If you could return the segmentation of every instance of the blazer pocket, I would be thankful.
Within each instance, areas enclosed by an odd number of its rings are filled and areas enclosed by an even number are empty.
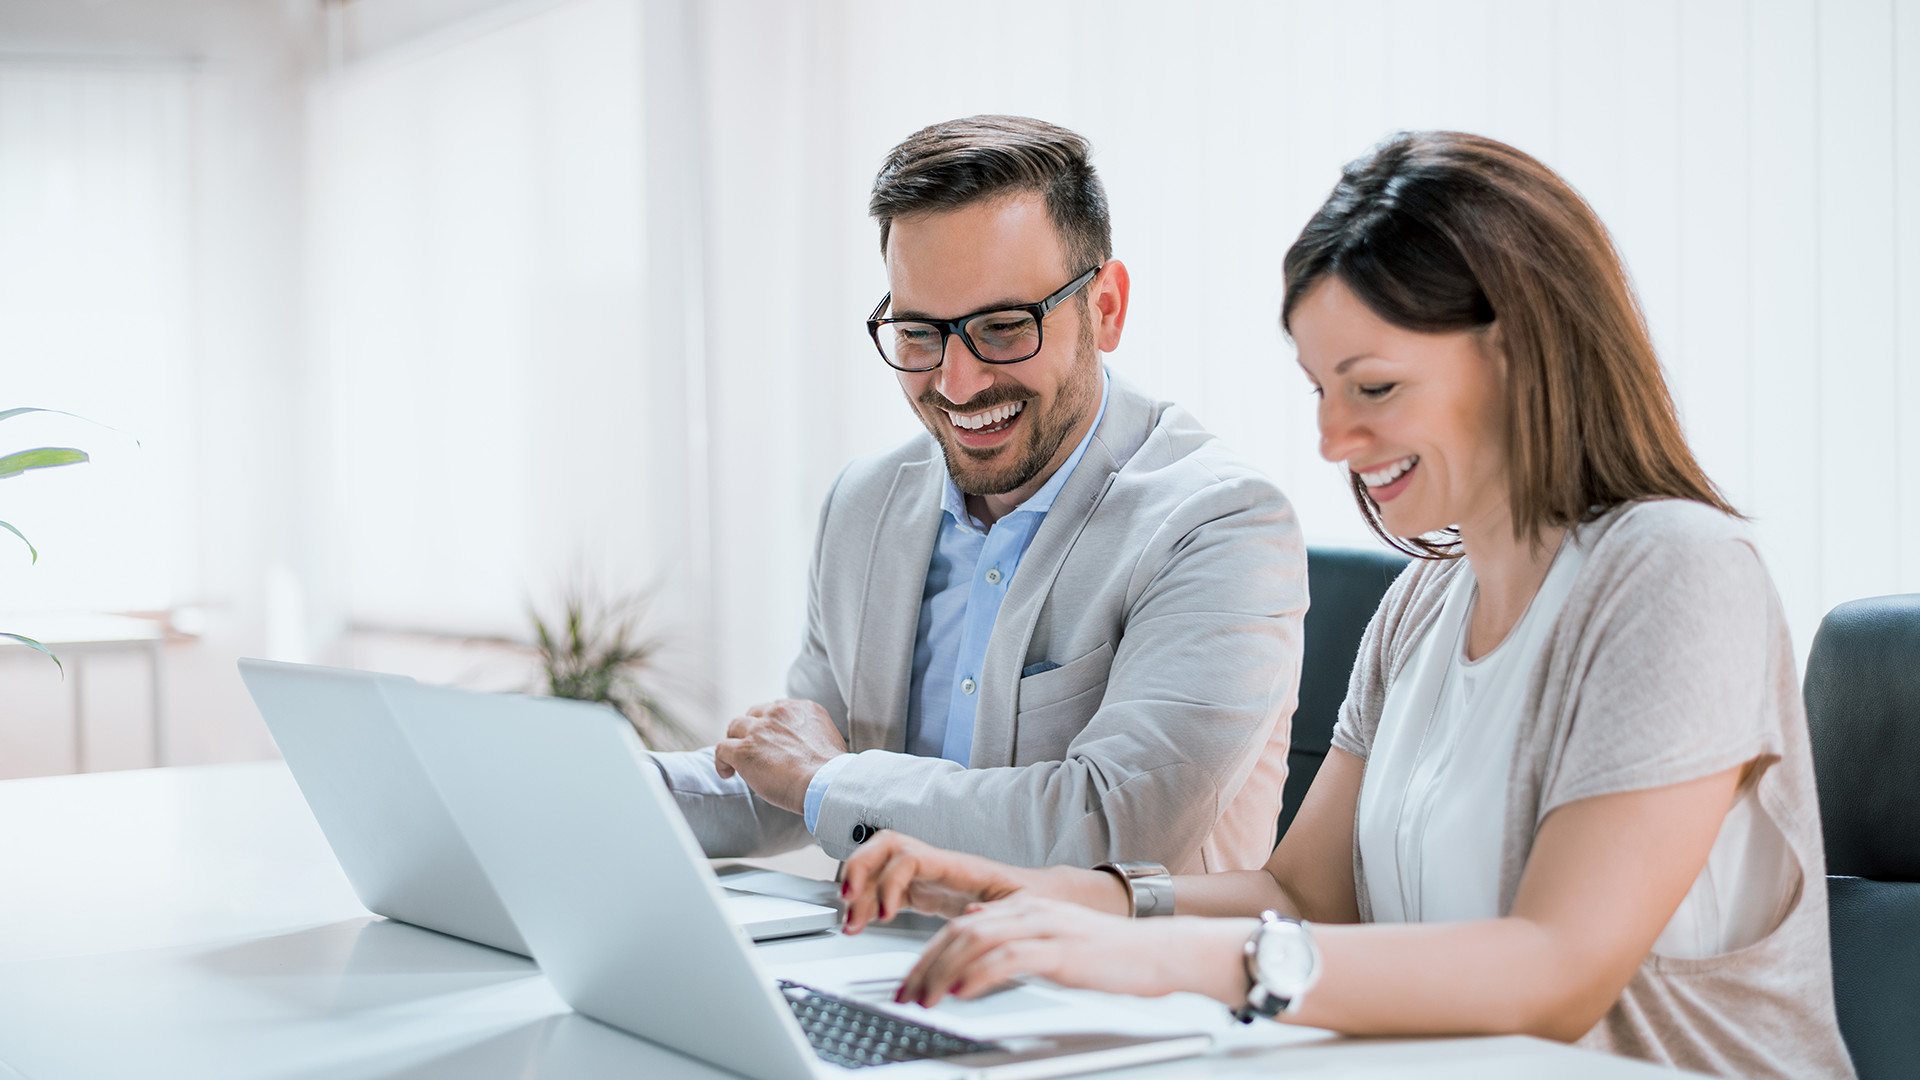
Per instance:
[[[1115,651],[1109,643],[1103,643],[1089,653],[1054,668],[1024,677],[1019,681],[1017,711],[1023,714],[1071,699],[1096,688],[1103,688],[1110,673]]]

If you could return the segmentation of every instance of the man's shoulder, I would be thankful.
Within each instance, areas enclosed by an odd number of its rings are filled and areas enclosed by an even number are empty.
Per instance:
[[[1152,424],[1139,444],[1116,471],[1114,494],[1158,505],[1183,503],[1201,497],[1246,506],[1265,504],[1285,506],[1287,500],[1275,480],[1212,433],[1181,405],[1158,401]]]

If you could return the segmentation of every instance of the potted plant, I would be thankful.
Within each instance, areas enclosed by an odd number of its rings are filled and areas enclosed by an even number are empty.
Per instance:
[[[653,689],[663,679],[659,659],[665,644],[658,638],[642,638],[637,631],[645,613],[647,597],[643,594],[599,598],[584,580],[577,579],[562,590],[558,616],[550,621],[529,605],[544,692],[552,696],[610,704],[630,721],[646,746],[652,749],[690,748],[698,744],[697,737],[661,701]]]
[[[34,470],[84,463],[89,460],[89,455],[79,449],[68,447],[37,447],[0,455],[0,480],[16,477]],[[59,666],[59,660],[52,652],[39,642],[19,634],[0,631],[0,638],[15,641],[35,649],[49,656]],[[38,551],[19,529],[7,521],[0,520],[0,528],[11,533],[27,546],[31,562],[37,563]],[[0,422],[28,413],[60,411],[28,407],[22,407],[0,411]]]

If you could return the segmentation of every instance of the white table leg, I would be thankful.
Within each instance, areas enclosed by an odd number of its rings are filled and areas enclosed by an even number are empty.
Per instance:
[[[74,773],[82,773],[86,771],[85,758],[84,703],[83,682],[83,663],[79,654],[72,654],[69,660],[72,666],[73,726],[73,751]]]
[[[167,762],[164,717],[164,639],[154,639],[149,652],[151,668],[151,740],[153,765],[158,768]]]

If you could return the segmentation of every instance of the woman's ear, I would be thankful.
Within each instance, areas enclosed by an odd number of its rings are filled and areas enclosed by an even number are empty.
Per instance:
[[[1509,375],[1508,364],[1508,357],[1501,325],[1497,319],[1474,330],[1477,346],[1482,356],[1494,366],[1495,373],[1501,383],[1505,384]]]

